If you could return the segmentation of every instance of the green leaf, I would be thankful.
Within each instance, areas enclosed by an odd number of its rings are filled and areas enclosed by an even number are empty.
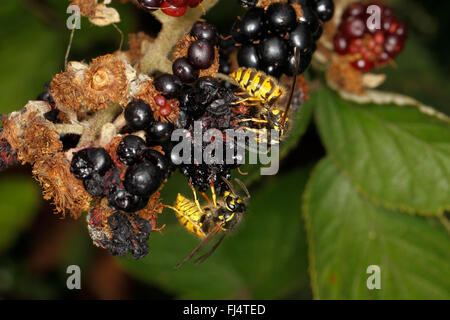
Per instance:
[[[405,106],[401,107],[394,104],[379,105],[375,104],[361,104],[341,99],[333,92],[322,89],[317,110],[317,118],[320,134],[329,153],[338,165],[352,180],[365,195],[388,208],[398,209],[409,212],[416,212],[426,215],[436,215],[441,214],[450,207],[450,123],[422,113],[416,107]]]
[[[329,158],[320,163],[314,172],[304,196],[304,216],[307,224],[312,285],[315,298],[322,299],[450,299],[450,239],[444,228],[433,219],[403,214],[378,207],[360,195],[348,178],[339,171]],[[370,265],[378,265],[381,270],[381,290],[368,290],[366,281],[370,275],[366,271]]]
[[[182,260],[199,242],[177,223],[168,225],[161,233],[155,232],[150,237],[150,254],[142,260],[121,259],[123,266],[133,275],[146,282],[158,285],[167,290],[178,298],[195,299],[255,298],[260,299],[291,297],[294,293],[301,292],[303,297],[310,297],[307,271],[306,242],[303,223],[300,214],[301,195],[310,169],[304,169],[285,176],[271,178],[265,186],[253,194],[247,214],[241,227],[226,238],[214,254],[200,265],[188,263],[179,270],[174,270],[174,266]],[[173,212],[165,209],[160,222],[173,221]]]
[[[30,225],[37,210],[39,204],[40,194],[39,189],[35,183],[29,178],[13,175],[2,175],[0,178],[0,252],[4,251],[11,245],[12,245],[23,229]]]

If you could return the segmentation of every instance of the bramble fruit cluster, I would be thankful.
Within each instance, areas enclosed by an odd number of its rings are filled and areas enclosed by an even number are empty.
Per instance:
[[[183,16],[186,12],[188,7],[190,8],[194,8],[200,5],[203,0],[137,0],[141,7],[149,11],[152,11],[160,9],[166,14],[170,16],[177,17]]]
[[[342,20],[337,33],[334,38],[334,43],[335,51],[339,54],[348,57],[352,66],[356,69],[363,72],[368,72],[377,67],[385,65],[394,59],[401,53],[404,48],[408,31],[405,23],[397,19],[394,11],[391,7],[374,4],[352,3],[343,13]],[[368,21],[370,15],[367,11],[369,7],[374,5],[379,7],[381,14],[381,20],[379,26],[375,23]]]
[[[278,77],[284,74],[292,76],[295,71],[295,64],[294,47],[300,51],[300,58],[298,74],[302,74],[310,64],[313,54],[316,49],[316,42],[321,36],[323,31],[322,24],[332,18],[334,11],[334,5],[332,0],[291,0],[287,3],[279,2],[272,4],[265,8],[257,7],[255,1],[241,1],[242,5],[250,9],[233,24],[231,34],[235,42],[239,44],[238,61],[240,66],[261,70],[272,76]]]

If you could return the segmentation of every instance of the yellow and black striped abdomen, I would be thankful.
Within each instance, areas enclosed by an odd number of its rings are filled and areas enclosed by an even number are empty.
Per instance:
[[[234,72],[230,75],[236,82],[240,87],[253,97],[257,98],[271,105],[282,95],[284,91],[282,87],[278,85],[278,82],[273,78],[261,72],[251,68],[240,68]]]
[[[199,209],[194,202],[186,198],[182,195],[178,194],[175,205],[177,216],[181,224],[190,232],[203,239],[207,235],[203,232],[202,227],[201,219],[204,214],[203,212],[199,210]]]

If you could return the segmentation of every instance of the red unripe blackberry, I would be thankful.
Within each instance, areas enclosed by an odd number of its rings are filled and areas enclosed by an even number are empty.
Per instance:
[[[186,13],[187,7],[188,6],[176,7],[174,6],[169,4],[168,2],[164,2],[161,7],[161,10],[166,14],[173,17],[178,17],[182,16]]]
[[[364,34],[366,30],[366,25],[363,19],[359,17],[350,17],[344,21],[340,26],[340,30],[343,34],[345,36],[351,38],[361,38]]]
[[[176,7],[180,7],[187,6],[187,2],[188,4],[189,0],[164,0],[170,5]]]

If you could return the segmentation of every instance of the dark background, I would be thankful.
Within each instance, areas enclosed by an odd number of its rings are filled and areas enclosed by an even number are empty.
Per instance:
[[[128,259],[115,259],[93,246],[87,233],[84,219],[74,221],[56,216],[50,204],[42,200],[38,186],[31,178],[29,167],[21,167],[0,173],[0,298],[54,299],[59,298],[89,299],[122,298],[312,298],[308,282],[306,246],[301,222],[295,239],[286,238],[284,242],[273,239],[273,246],[281,245],[292,254],[293,268],[285,273],[283,268],[273,275],[266,284],[263,276],[256,275],[250,291],[233,289],[243,287],[233,284],[243,280],[232,275],[227,258],[222,259],[221,253],[199,271],[190,266],[174,274],[173,267],[197,242],[180,232],[173,236],[155,235],[150,238],[151,254],[143,261],[134,262]],[[67,2],[60,0],[2,0],[0,4],[0,113],[7,113],[21,108],[27,101],[35,98],[54,74],[61,71],[69,35],[65,25]],[[405,51],[398,59],[397,66],[385,69],[390,79],[382,88],[410,95],[450,115],[450,91],[449,78],[450,70],[448,33],[450,29],[450,1],[398,0],[391,2],[397,12],[409,25],[411,35]],[[287,191],[290,185],[301,185],[305,182],[291,179],[286,174],[322,157],[324,152],[312,124],[300,144],[284,161],[281,176],[263,179],[261,183],[251,188],[251,192],[256,194],[266,185],[256,198],[252,211],[256,212],[260,209],[270,212],[270,199],[281,199],[281,185]],[[120,38],[118,32],[112,27],[99,28],[82,19],[82,29],[76,32],[70,57],[71,60],[89,60],[94,57],[117,50]],[[245,255],[235,253],[237,246],[260,249],[261,243],[255,240],[274,226],[262,224],[261,219],[253,218],[253,227],[246,225],[240,234],[229,241],[224,250],[231,259],[242,259],[249,270],[263,270],[266,263],[277,264],[277,257],[268,255],[259,259],[246,259]],[[119,9],[123,21],[119,25],[125,34],[140,31],[155,35],[159,26],[149,15],[128,4],[117,4],[113,2],[113,6]],[[207,20],[215,24],[221,32],[226,32],[232,24],[237,12],[244,12],[233,0],[221,0],[220,4],[208,13]],[[80,265],[83,271],[83,291],[66,290],[66,267],[71,264]],[[176,175],[169,183],[164,192],[165,202],[170,203],[177,192],[187,191],[184,179]],[[272,211],[281,213],[272,220],[283,232],[283,210],[290,209],[279,203]],[[224,285],[210,280],[208,272],[221,274]],[[164,215],[161,223],[167,223],[169,228],[177,225],[173,217]],[[280,239],[285,235],[280,231]]]

